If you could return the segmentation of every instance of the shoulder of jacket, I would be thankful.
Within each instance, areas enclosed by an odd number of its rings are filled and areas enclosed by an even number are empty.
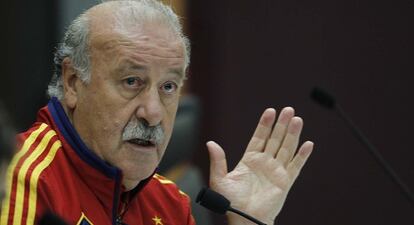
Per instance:
[[[30,129],[23,133],[19,134],[18,141],[17,150],[9,166],[9,170],[12,170],[15,175],[18,176],[18,180],[33,179],[37,180],[45,169],[49,167],[62,145],[58,137],[57,132],[53,130],[50,126],[44,123],[35,123]]]
[[[163,190],[164,189],[165,189],[173,193],[178,194],[181,196],[188,198],[188,196],[186,193],[179,189],[179,188],[174,182],[163,176],[156,173],[155,173],[152,178],[156,183],[161,184]]]

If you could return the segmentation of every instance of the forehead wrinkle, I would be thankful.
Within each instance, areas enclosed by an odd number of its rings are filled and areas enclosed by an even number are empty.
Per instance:
[[[146,71],[149,69],[146,65],[147,62],[148,64],[150,60],[147,59],[147,57],[142,57],[141,58],[142,54],[137,54],[137,57],[133,57],[133,58],[125,56],[117,58],[118,65],[122,66],[120,67],[125,67],[124,70],[132,69],[133,70],[141,70]],[[185,76],[185,71],[182,62],[176,61],[178,62],[169,63],[168,66],[167,73],[170,74],[174,74],[178,77],[180,78],[184,78]],[[167,59],[164,56],[163,59]],[[176,58],[179,59],[183,59],[181,58]]]
[[[117,60],[118,70],[134,70],[147,71],[148,69],[149,68],[141,63],[134,62],[134,61],[126,57],[119,57]]]
[[[130,9],[119,1],[110,1],[93,7],[86,12],[88,17],[90,18],[89,47],[92,54],[92,39],[98,39],[98,36],[106,36],[104,39],[116,35],[122,39],[121,43],[137,40],[159,45],[156,47],[149,45],[149,48],[159,47],[162,52],[153,52],[144,48],[135,50],[148,54],[148,56],[163,58],[171,58],[184,59],[184,69],[187,68],[189,59],[188,56],[186,39],[182,35],[181,31],[177,31],[169,22],[156,17],[144,19],[139,21],[132,21],[128,19],[125,20],[124,14],[128,14]],[[105,42],[97,44],[95,50],[99,49],[110,48],[116,46],[117,40],[112,40],[115,42],[106,46]],[[170,49],[161,48],[164,46],[172,48]],[[124,9],[128,9],[128,12],[123,12]],[[105,44],[102,46],[98,45],[100,44]],[[121,12],[118,14],[114,12]]]
[[[185,59],[185,46],[180,36],[176,34],[167,26],[154,22],[144,22],[138,26],[130,27],[123,31],[116,29],[117,26],[112,16],[103,17],[98,12],[93,17],[94,17],[91,22],[90,43],[91,51],[96,50],[106,52],[110,55],[117,53],[122,53],[130,54],[135,57],[139,54],[143,56],[149,56],[164,59]]]
[[[119,42],[119,47],[135,56],[135,55],[139,54],[145,56],[149,56],[168,59],[173,58],[181,59],[184,58],[183,51],[181,47],[178,43],[168,43],[156,44],[153,42],[144,40],[144,41],[139,40],[134,42],[128,40],[126,41]]]
[[[133,70],[140,71],[138,70],[144,71],[148,71],[149,68],[145,65],[145,61],[144,63],[141,62],[145,60],[146,59],[140,60],[135,60],[128,57],[118,57],[117,62],[119,66],[118,71],[128,71],[130,70],[135,71]],[[167,74],[172,74],[176,76],[181,79],[185,77],[185,73],[184,69],[180,63],[176,63],[169,65],[170,67],[171,68],[167,69]]]
[[[105,52],[111,53],[116,52],[129,54],[135,57],[140,55],[145,56],[150,56],[159,58],[172,59],[184,59],[183,51],[179,42],[176,42],[171,44],[167,43],[162,45],[153,44],[153,42],[147,41],[143,39],[145,41],[133,41],[123,38],[114,38],[110,39],[102,37],[97,37],[93,42],[92,47],[97,50],[101,50]],[[174,47],[179,46],[178,49]]]
[[[116,60],[112,62],[118,65],[116,71],[135,70],[139,70],[146,71],[150,68],[146,65],[151,62],[151,59],[145,56],[149,55],[158,59],[169,59],[174,58],[178,60],[168,62],[168,66],[167,73],[171,74],[175,74],[178,78],[185,78],[185,72],[182,61],[183,57],[166,57],[160,56],[160,57],[148,54],[142,53],[132,52],[128,49],[123,49],[111,47],[105,50],[109,53],[114,51],[121,54],[117,57],[113,58],[109,58],[109,60]],[[107,54],[110,55],[115,55],[113,54]]]

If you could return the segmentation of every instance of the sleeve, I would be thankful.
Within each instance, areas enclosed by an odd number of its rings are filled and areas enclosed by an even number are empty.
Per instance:
[[[191,203],[190,205],[191,200],[189,196],[182,191],[180,189],[179,192],[181,196],[182,205],[186,208],[185,210],[187,213],[186,218],[187,216],[187,225],[196,225],[195,220],[192,214]]]
[[[39,219],[47,210],[52,208],[51,202],[48,201],[47,194],[43,187],[43,181],[33,179],[31,175],[24,174],[22,168],[9,168],[7,182],[6,196],[3,203],[1,213],[0,224],[4,225],[21,224],[36,224]],[[32,174],[37,171],[27,171],[28,174]]]
[[[60,141],[53,138],[56,134],[53,130],[47,129],[47,125],[43,124],[33,130],[30,135],[27,135],[21,147],[12,160],[7,171],[6,186],[6,195],[2,207],[0,222],[1,225],[22,224],[33,224],[49,209],[53,209],[53,205],[48,200],[47,193],[48,195],[47,186],[44,176],[41,176],[45,169],[50,165],[61,146]]]

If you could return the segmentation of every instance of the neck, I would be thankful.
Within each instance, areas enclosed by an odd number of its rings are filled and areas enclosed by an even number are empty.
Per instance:
[[[72,112],[67,106],[64,102],[64,100],[60,100],[62,106],[67,116],[72,124],[73,126],[73,114]]]
[[[129,191],[133,189],[138,186],[138,185],[140,181],[133,180],[127,179],[124,178],[122,183],[125,189],[125,191]]]

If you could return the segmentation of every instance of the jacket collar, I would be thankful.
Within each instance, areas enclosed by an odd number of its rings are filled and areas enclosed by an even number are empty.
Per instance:
[[[82,180],[95,190],[98,198],[101,202],[105,202],[108,211],[111,207],[114,218],[118,211],[120,195],[125,189],[121,186],[122,176],[122,171],[116,167],[110,165],[106,162],[98,157],[94,152],[87,147],[73,126],[66,113],[63,107],[57,98],[53,97],[49,102],[48,105],[39,112],[39,120],[47,123],[53,127],[58,132],[59,138],[64,142],[63,145],[67,144],[70,148],[67,153],[70,159],[75,162],[74,166]],[[153,174],[148,178],[141,181],[128,195],[131,201],[146,185],[151,179]]]
[[[82,159],[88,164],[98,170],[102,173],[110,178],[116,178],[116,176],[119,172],[119,169],[108,164],[100,158],[88,148],[82,140],[70,121],[63,108],[59,101],[54,97],[48,102],[48,108],[53,118],[53,120],[61,133],[72,148],[78,155]]]

